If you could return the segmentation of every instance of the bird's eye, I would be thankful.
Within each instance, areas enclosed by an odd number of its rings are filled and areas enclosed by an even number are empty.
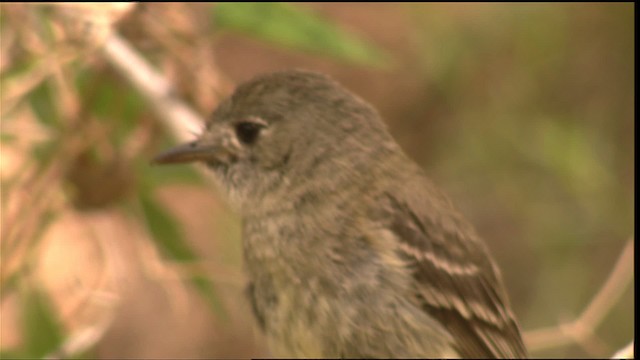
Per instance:
[[[255,143],[260,132],[264,125],[258,123],[245,121],[240,123],[236,124],[235,129],[238,139],[243,143],[249,145]]]

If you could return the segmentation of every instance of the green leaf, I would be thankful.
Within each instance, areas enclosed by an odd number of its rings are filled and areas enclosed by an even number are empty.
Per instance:
[[[58,110],[54,102],[50,81],[44,81],[36,87],[28,96],[31,107],[36,115],[37,120],[42,124],[46,126],[55,128],[60,127],[60,120]]]
[[[43,171],[45,167],[44,165],[50,162],[59,152],[60,140],[56,138],[51,140],[47,140],[37,144],[31,148],[31,154],[34,159],[38,161],[39,165],[38,171]]]
[[[3,274],[8,276],[0,285],[0,301],[4,300],[6,296],[9,296],[19,289],[20,282],[24,277],[29,264],[28,262],[23,262],[18,269],[8,274]],[[37,227],[32,239],[24,239],[31,241],[31,245],[35,246],[37,241],[39,241],[44,235],[45,231],[57,216],[55,212],[51,211],[46,211],[39,219],[39,221],[33,225]],[[3,191],[10,189],[5,188],[6,180],[3,184]]]
[[[370,66],[384,66],[389,64],[391,58],[383,51],[353,34],[340,29],[337,25],[299,6],[285,3],[264,3],[219,3],[213,9],[213,22],[220,28],[245,33],[262,40],[271,42],[285,47],[329,56],[339,60]]]
[[[164,255],[170,259],[177,262],[193,262],[196,258],[195,252],[189,247],[184,238],[182,229],[172,216],[153,199],[149,194],[143,193],[140,197],[140,201],[145,217],[147,226],[151,233],[156,244]]]
[[[23,274],[18,271],[14,271],[14,272],[10,274],[7,278],[3,279],[0,288],[0,301],[5,301],[6,297],[13,294],[17,289]]]
[[[199,265],[199,258],[185,240],[182,229],[172,216],[159,204],[155,200],[148,191],[143,191],[140,196],[140,200],[146,221],[148,227],[156,244],[164,255],[171,260],[175,262],[192,265],[194,270],[192,274],[189,278],[189,281],[212,308],[215,311],[220,315],[225,316],[225,311],[218,297],[213,284],[204,271]]]
[[[172,184],[178,183],[183,184],[202,185],[208,184],[195,169],[193,166],[159,166],[151,165],[147,162],[143,162],[140,167],[144,168],[141,173],[147,177],[153,178],[153,182],[157,185]]]
[[[38,6],[31,9],[34,9],[32,13],[37,20],[34,22],[35,24],[34,30],[38,35],[41,39],[45,40],[47,44],[55,44],[56,38],[53,23],[49,20],[52,16],[52,12],[55,11],[52,7],[48,7]]]
[[[192,286],[194,286],[200,295],[215,312],[220,315],[222,319],[226,319],[226,312],[211,281],[208,277],[204,275],[199,275],[197,274],[192,276],[189,280]]]
[[[59,348],[64,338],[64,330],[59,320],[49,297],[43,290],[35,287],[30,287],[23,293],[22,310],[23,332],[26,357],[43,357]]]
[[[131,132],[139,126],[142,118],[149,110],[140,94],[125,83],[109,69],[90,69],[79,69],[75,78],[75,86],[84,106],[97,119],[105,122],[114,136],[109,137],[117,144],[121,144],[127,141]]]
[[[15,359],[24,358],[24,357],[21,352],[15,349],[0,349],[0,359]]]
[[[24,79],[30,76],[32,76],[31,72],[37,69],[38,65],[41,65],[42,60],[39,61],[33,58],[23,54],[16,54],[17,59],[15,61],[12,66],[5,69],[0,74],[0,84],[3,88],[6,86],[12,86],[11,82],[19,83],[25,81]]]
[[[6,133],[7,132],[3,132],[1,133],[0,134],[0,143],[6,144],[10,144],[14,142],[17,138],[18,137],[14,134]]]

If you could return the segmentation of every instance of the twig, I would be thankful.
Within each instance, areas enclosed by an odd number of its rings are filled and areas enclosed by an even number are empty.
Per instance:
[[[102,49],[106,57],[134,86],[137,90],[151,102],[155,111],[170,128],[179,140],[184,141],[191,140],[194,134],[200,133],[204,123],[204,119],[196,113],[192,109],[173,95],[171,84],[161,75],[157,72],[123,39],[114,31],[107,38]]]
[[[593,340],[593,332],[600,324],[604,318],[621,297],[633,278],[633,267],[634,239],[629,239],[608,278],[602,287],[579,317],[573,321],[526,332],[524,335],[527,346],[530,350],[538,351],[561,346],[571,343],[586,344]]]
[[[151,104],[153,109],[165,123],[179,141],[192,141],[195,135],[200,134],[206,121],[190,107],[174,95],[170,82],[158,72],[122,38],[118,35],[116,31],[112,31],[104,42],[103,51],[105,56],[132,84]],[[213,174],[201,166],[196,166],[196,170],[205,178],[213,181]]]

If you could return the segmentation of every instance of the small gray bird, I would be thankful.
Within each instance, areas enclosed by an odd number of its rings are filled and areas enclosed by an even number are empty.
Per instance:
[[[245,263],[250,281],[247,292],[259,324],[264,329],[273,355],[285,357],[347,357],[351,358],[402,357],[524,358],[527,354],[497,267],[475,231],[454,208],[448,198],[436,188],[419,167],[404,154],[373,107],[325,75],[304,71],[284,71],[261,76],[242,85],[216,109],[201,136],[195,141],[160,154],[154,161],[160,163],[204,162],[243,219],[243,243]]]

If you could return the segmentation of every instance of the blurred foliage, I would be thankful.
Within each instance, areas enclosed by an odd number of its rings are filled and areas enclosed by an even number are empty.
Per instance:
[[[227,29],[244,33],[262,40],[274,43],[291,49],[308,51],[323,56],[327,56],[357,64],[380,66],[389,64],[389,56],[373,45],[360,39],[356,36],[339,28],[332,22],[324,19],[317,15],[298,6],[286,3],[272,3],[266,2],[250,3],[221,3],[212,8],[213,22],[221,30]]]
[[[447,158],[445,162],[431,164],[452,193],[470,204],[466,210],[488,224],[500,224],[503,238],[529,248],[534,261],[519,269],[537,275],[529,282],[518,281],[524,274],[504,271],[509,283],[530,287],[526,313],[520,320],[531,327],[554,323],[564,308],[566,318],[573,318],[599,286],[618,255],[623,241],[630,237],[633,227],[633,93],[633,9],[627,5],[595,5],[587,9],[578,4],[521,4],[502,6],[481,6],[473,12],[449,12],[450,16],[465,18],[461,21],[452,21],[441,12],[432,12],[426,6],[414,14],[419,20],[424,72],[430,80],[433,94],[443,94],[436,98],[447,123],[441,123],[441,138],[434,150],[434,159]],[[631,325],[624,320],[626,314],[622,311],[613,315],[618,325],[606,330],[608,342],[622,338],[631,331]],[[506,212],[517,223],[518,231],[500,219]],[[507,242],[491,246],[498,252],[513,251]],[[566,353],[545,353],[539,355],[574,356],[581,353],[573,349]],[[460,178],[460,170],[473,175]]]
[[[634,159],[634,71],[633,4],[475,4],[315,4],[255,3],[177,4],[139,4],[115,26],[176,85],[176,93],[197,109],[209,109],[226,91],[225,78],[242,79],[267,65],[312,68],[329,73],[380,107],[403,146],[446,190],[487,239],[501,266],[523,329],[552,325],[581,311],[601,285],[626,239],[633,235]],[[182,195],[173,196],[171,205],[161,195],[170,186],[190,186],[209,194],[210,186],[191,166],[156,169],[147,163],[154,153],[175,143],[139,93],[96,52],[70,41],[54,11],[45,5],[0,4],[0,73],[2,169],[2,272],[0,278],[3,319],[8,317],[11,298],[18,298],[19,328],[10,329],[19,340],[2,346],[0,357],[43,357],[53,353],[73,334],[70,324],[75,312],[58,310],[69,299],[54,296],[48,284],[34,274],[49,227],[66,214],[124,214],[149,235],[147,239],[183,282],[190,285],[214,314],[239,318],[235,299],[224,303],[220,285],[234,276],[203,260],[220,258],[235,271],[240,268],[237,219],[221,211],[184,205],[188,216],[178,216]],[[538,356],[606,356],[627,342],[633,331],[633,294],[627,294],[603,324],[592,349],[571,346],[532,354]],[[202,342],[203,354],[189,353],[190,357],[237,354],[252,346],[251,336],[225,324],[205,336],[224,340]],[[134,337],[145,344],[133,328],[114,328],[123,335],[104,339],[103,357],[118,357],[118,341]],[[163,336],[177,339],[180,332],[165,324],[143,327],[145,333],[164,330]],[[151,292],[133,301],[150,309],[158,296]],[[146,357],[156,357],[167,341],[157,340]],[[175,315],[151,310],[146,322]],[[167,290],[171,303],[183,301]],[[78,239],[77,247],[97,239]],[[137,281],[129,272],[124,283]],[[139,254],[143,263],[148,253]]]
[[[169,260],[183,264],[190,264],[196,268],[199,256],[189,246],[178,223],[154,198],[152,194],[148,194],[143,192],[140,196],[140,202],[147,226],[151,233],[155,242],[162,252]],[[219,300],[212,283],[205,273],[203,269],[196,269],[194,274],[189,276],[189,281],[219,314],[224,315],[223,307]]]
[[[30,287],[22,294],[22,310],[23,328],[22,330],[25,335],[24,344],[24,352],[21,357],[28,358],[41,358],[55,351],[61,344],[64,338],[64,331],[56,312],[47,294],[41,289],[34,287]]]
[[[225,315],[213,283],[199,263],[201,258],[186,239],[179,223],[153,193],[157,185],[169,182],[203,183],[192,169],[166,170],[160,178],[156,172],[148,170],[148,155],[161,144],[168,145],[167,137],[157,130],[157,125],[149,122],[148,106],[132,87],[100,61],[89,63],[78,54],[78,61],[64,68],[49,70],[63,72],[51,77],[45,76],[28,85],[28,90],[21,94],[17,102],[3,101],[2,136],[4,145],[16,136],[5,122],[19,121],[8,115],[25,102],[42,128],[49,134],[48,139],[32,144],[32,156],[28,161],[36,172],[44,172],[49,166],[60,166],[62,177],[55,191],[62,190],[70,203],[79,211],[99,211],[120,205],[140,223],[145,224],[154,242],[167,261],[188,266],[186,279],[220,315]],[[291,48],[296,48],[362,64],[380,64],[384,59],[383,52],[327,21],[294,5],[273,3],[229,4],[211,6],[214,21],[218,28],[241,32]],[[37,49],[29,48],[28,44],[12,43],[12,49],[3,49],[3,57],[10,58],[10,66],[2,70],[2,87],[14,89],[43,67],[47,56],[65,51],[65,43],[51,8],[28,5],[2,9],[3,33],[16,37],[34,37]],[[12,356],[42,357],[58,351],[66,332],[56,319],[55,307],[50,304],[45,290],[39,289],[37,283],[24,274],[5,272],[2,279],[3,297],[15,291],[15,278],[29,282],[30,290],[22,302],[22,343],[20,348],[2,351]],[[70,153],[63,147],[67,138],[88,136],[86,131],[95,131],[94,138],[82,143]],[[24,241],[18,235],[3,232],[3,256],[18,256],[6,246],[5,236],[15,242]],[[36,30],[20,28],[20,17],[37,26]],[[74,109],[61,109],[70,102],[65,96],[78,106]],[[37,246],[30,246],[25,256],[37,253]],[[12,179],[3,179],[3,193],[6,186]],[[86,122],[95,122],[93,130],[86,126]],[[44,230],[46,222],[43,216],[40,222]],[[143,145],[135,144],[142,137]],[[132,145],[136,150],[126,153]]]

